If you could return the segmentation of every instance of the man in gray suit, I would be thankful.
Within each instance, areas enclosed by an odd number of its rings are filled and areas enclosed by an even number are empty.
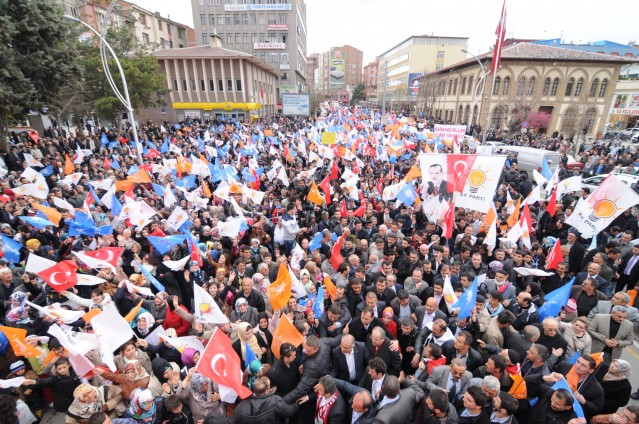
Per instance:
[[[437,319],[442,319],[447,320],[446,315],[442,311],[438,309],[438,302],[433,296],[427,299],[425,306],[420,306],[415,309],[415,318],[416,325],[420,330],[424,328],[427,324],[433,322]]]
[[[613,307],[610,314],[596,314],[589,325],[588,332],[592,339],[592,352],[604,352],[605,362],[610,363],[610,360],[619,359],[625,347],[633,344],[634,338],[633,323],[626,319],[628,314],[627,308],[619,305]]]
[[[594,308],[588,313],[588,319],[592,320],[596,314],[609,314],[614,306],[619,305],[627,307],[628,313],[627,320],[628,320],[639,325],[639,310],[633,306],[629,306],[630,296],[625,292],[618,292],[613,295],[610,301],[600,300]]]
[[[413,385],[400,391],[400,383],[397,377],[388,375],[385,380],[382,389],[385,394],[384,398],[380,403],[374,424],[405,424],[411,422],[412,415],[413,411],[417,409],[424,397],[424,392],[419,386]]]
[[[443,365],[434,368],[431,373],[425,381],[426,373],[422,373],[416,381],[412,376],[410,381],[407,381],[407,385],[413,383],[418,386],[426,392],[435,388],[439,388],[447,391],[450,402],[454,405],[461,400],[468,387],[472,374],[467,370],[466,363],[461,358],[453,358],[450,365]]]

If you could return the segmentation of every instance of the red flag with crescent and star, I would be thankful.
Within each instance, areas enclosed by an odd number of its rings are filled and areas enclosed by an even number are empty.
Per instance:
[[[111,266],[101,266],[104,267],[112,267],[114,270],[118,264],[118,260],[122,255],[125,250],[124,247],[104,247],[95,251],[83,252],[85,255],[97,260],[98,261],[107,263]]]
[[[37,275],[53,288],[56,292],[60,292],[74,286],[78,283],[77,272],[77,265],[72,261],[66,260],[60,262],[53,266],[45,269],[37,273]]]
[[[456,154],[447,154],[447,169],[448,191],[451,192],[463,192],[464,186],[473,167],[476,155]]]
[[[242,385],[242,372],[240,366],[240,359],[232,346],[231,339],[218,328],[206,346],[196,367],[196,371],[213,381],[219,384],[230,388],[238,394],[240,398],[244,399],[253,394],[251,390]]]

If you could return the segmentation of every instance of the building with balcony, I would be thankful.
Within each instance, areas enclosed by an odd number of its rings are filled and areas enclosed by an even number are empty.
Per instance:
[[[468,50],[468,38],[462,37],[443,37],[431,35],[424,35],[420,36],[411,36],[378,56],[377,89],[378,100],[382,100],[385,90],[388,100],[404,103],[411,102],[415,100],[418,87],[415,86],[418,78],[428,73],[436,71],[465,59],[466,55],[462,50]]]
[[[464,60],[419,78],[419,89],[417,109],[446,122],[485,126],[496,129],[521,129],[518,119],[531,111],[547,112],[551,117],[551,122],[545,131],[549,133],[556,131],[568,138],[577,136],[591,138],[601,134],[606,126],[615,88],[620,74],[620,69],[637,62],[636,59],[524,42],[512,44],[503,49],[499,68],[493,82],[492,75],[485,75],[483,71],[491,68],[492,52]]]
[[[248,120],[250,116],[273,115],[277,107],[276,86],[281,73],[250,54],[223,48],[220,36],[212,35],[210,45],[185,48],[160,49],[153,52],[160,64],[161,72],[166,75],[167,88],[171,91],[165,97],[165,105],[154,109],[147,109],[138,113],[140,121],[150,119],[156,122],[166,120],[171,122],[182,121],[187,118],[212,119],[222,117]]]
[[[318,80],[316,84],[315,91],[324,95],[325,97],[342,102],[348,102],[351,94],[356,86],[363,82],[362,64],[363,62],[363,52],[355,47],[349,45],[345,45],[340,47],[334,47],[330,50],[320,54],[321,58],[318,65]]]
[[[282,73],[276,88],[278,99],[285,93],[304,93],[308,91],[307,74],[307,49],[306,5],[304,0],[286,0],[267,2],[252,0],[191,0],[197,45],[208,44],[211,33],[220,35],[224,47],[249,54]]]

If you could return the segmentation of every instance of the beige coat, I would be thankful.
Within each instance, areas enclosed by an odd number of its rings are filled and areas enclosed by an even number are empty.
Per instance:
[[[588,330],[588,332],[592,338],[592,352],[601,352],[606,346],[604,342],[605,339],[609,338],[610,320],[612,319],[610,314],[597,314],[591,321]],[[634,338],[633,323],[627,319],[622,322],[618,331],[614,339],[619,341],[619,346],[612,348],[612,359],[619,359],[625,347],[633,344]]]

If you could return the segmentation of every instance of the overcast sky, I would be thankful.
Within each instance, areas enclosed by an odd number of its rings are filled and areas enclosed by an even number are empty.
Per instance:
[[[307,0],[308,52],[323,52],[334,46],[348,44],[364,51],[364,64],[372,61],[375,57],[412,35],[460,36],[469,38],[469,50],[476,54],[484,52],[495,42],[494,34],[502,6],[502,0],[343,0]],[[512,38],[562,38],[566,41],[581,42],[608,40],[624,44],[632,40],[639,41],[639,34],[636,23],[636,10],[632,2],[615,0],[591,4],[582,0],[538,0],[534,1],[512,0],[508,3],[507,22],[507,37]],[[191,0],[132,0],[150,11],[158,11],[164,16],[170,15],[171,19],[192,26]]]

